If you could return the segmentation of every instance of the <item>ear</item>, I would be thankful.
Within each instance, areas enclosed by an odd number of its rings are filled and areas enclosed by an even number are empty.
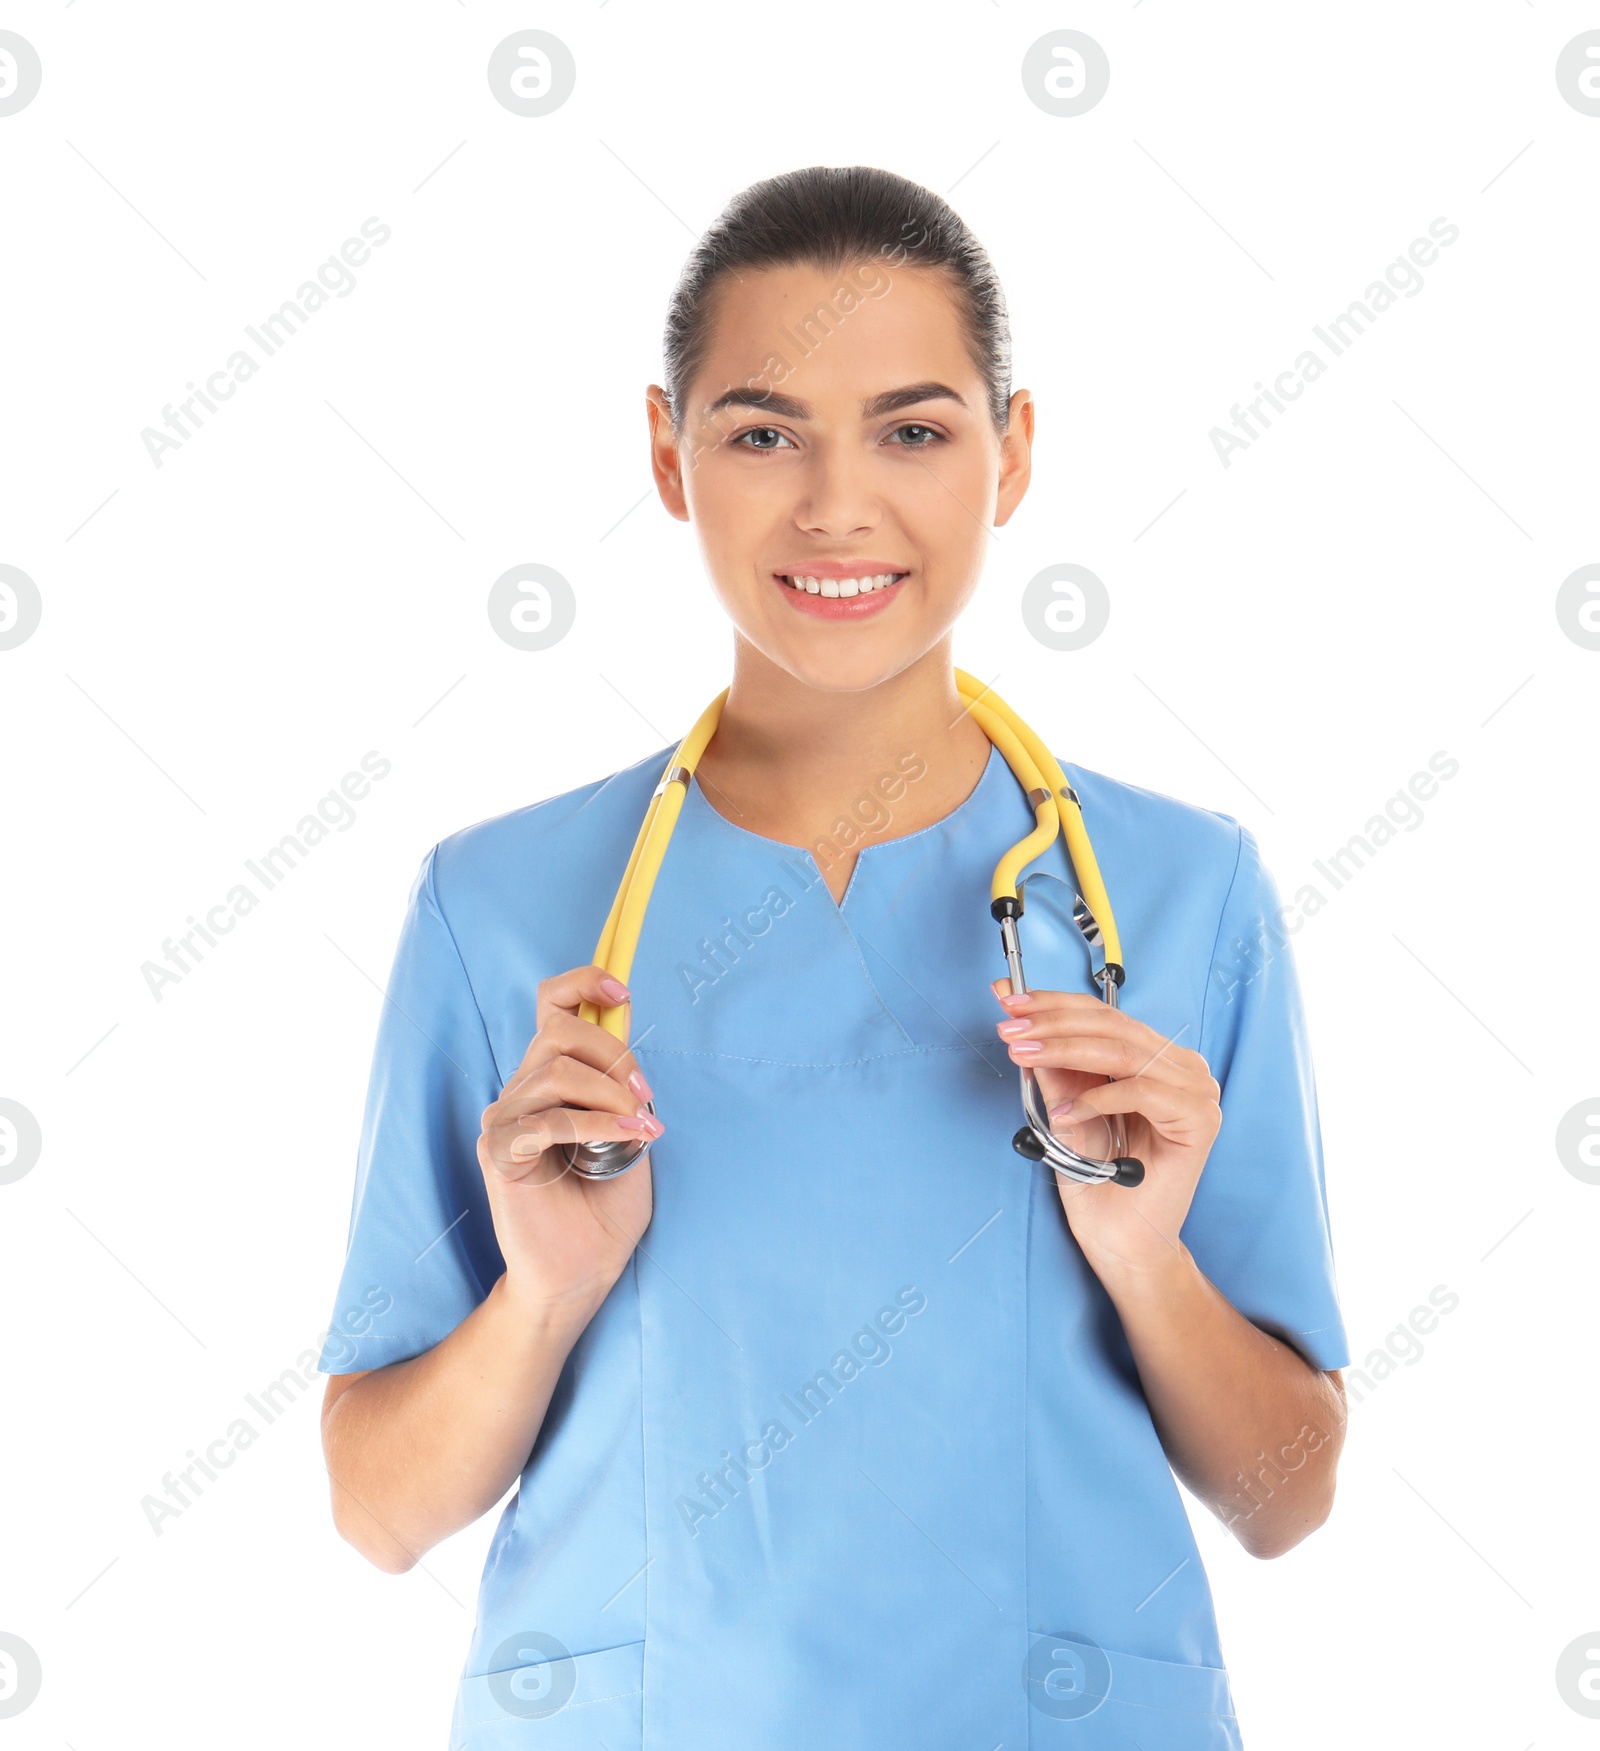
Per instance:
[[[994,521],[998,527],[1008,522],[1027,491],[1031,476],[1031,454],[1034,432],[1035,410],[1030,391],[1022,388],[1013,394],[1009,404],[1007,429],[1001,440],[999,483]]]
[[[649,427],[652,470],[661,502],[676,520],[689,522],[689,512],[683,484],[682,449],[672,426],[669,405],[664,388],[652,383],[647,388],[647,416]]]

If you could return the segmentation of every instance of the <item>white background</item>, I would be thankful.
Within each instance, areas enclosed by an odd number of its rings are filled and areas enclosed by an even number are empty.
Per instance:
[[[371,1040],[408,885],[427,847],[455,828],[601,776],[678,736],[726,678],[730,643],[687,531],[650,494],[643,407],[669,291],[693,238],[747,182],[808,163],[879,163],[947,192],[993,254],[1012,303],[1018,383],[1039,400],[1036,478],[958,635],[958,660],[1002,690],[1068,759],[1244,820],[1288,896],[1442,749],[1461,771],[1295,938],[1318,1070],[1341,1298],[1358,1363],[1442,1283],[1460,1306],[1356,1408],[1332,1522],[1284,1560],[1254,1563],[1197,1509],[1246,1742],[1256,1751],[1434,1744],[1484,1751],[1591,1745],[1600,1729],[1557,1695],[1559,1651],[1600,1626],[1594,1505],[1594,1256],[1600,1196],[1557,1159],[1560,1116],[1600,1092],[1593,1007],[1597,654],[1564,635],[1554,609],[1560,581],[1598,559],[1595,323],[1600,125],[1561,99],[1555,58],[1600,12],[1555,0],[1295,8],[1138,4],[605,5],[163,6],[34,0],[0,17],[41,55],[41,94],[0,126],[4,562],[24,569],[44,598],[38,633],[0,658],[5,830],[0,1089],[42,1124],[39,1166],[0,1192],[0,1303],[7,1328],[0,1626],[39,1650],[45,1688],[0,1742],[25,1747],[442,1745],[491,1517],[397,1580],[371,1569],[332,1533],[311,1393],[156,1537],[139,1504],[317,1339],[333,1308]],[[393,770],[335,833],[158,1004],[139,971],[373,749]],[[139,437],[373,215],[393,229],[357,277],[158,470]],[[1443,215],[1461,236],[1260,440],[1222,467],[1207,437]],[[559,34],[578,60],[576,94],[553,116],[523,120],[494,102],[484,73],[494,44],[529,25]],[[577,626],[556,650],[519,654],[487,622],[489,584],[524,560],[556,566],[578,591]],[[1030,43],[1064,25],[1090,32],[1111,58],[1110,93],[1086,116],[1052,118],[1026,99],[1018,71]],[[1022,586],[1060,561],[1094,569],[1111,593],[1110,628],[1083,653],[1049,652],[1021,624]]]

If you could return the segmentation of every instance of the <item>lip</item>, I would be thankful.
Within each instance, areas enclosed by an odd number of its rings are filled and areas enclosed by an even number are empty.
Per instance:
[[[906,574],[910,568],[902,567],[890,562],[873,559],[859,559],[848,561],[823,561],[799,559],[792,566],[774,568],[774,575],[781,578],[795,575],[840,578],[882,575],[888,573]]]
[[[822,620],[839,621],[864,619],[884,612],[891,606],[911,574],[903,568],[877,561],[835,562],[801,561],[790,572],[772,572],[774,587],[781,591],[794,611]],[[899,574],[899,583],[851,598],[827,597],[796,589],[787,579],[794,574],[819,578],[837,578],[879,575],[892,572]]]

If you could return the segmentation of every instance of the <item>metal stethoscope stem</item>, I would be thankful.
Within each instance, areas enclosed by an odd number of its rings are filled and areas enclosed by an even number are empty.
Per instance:
[[[1020,1071],[1022,1102],[1027,1123],[1013,1138],[1013,1147],[1027,1158],[1050,1165],[1058,1175],[1078,1183],[1090,1184],[1111,1181],[1122,1186],[1137,1186],[1144,1178],[1144,1165],[1126,1154],[1125,1124],[1121,1114],[1105,1115],[1111,1139],[1111,1156],[1105,1160],[1088,1157],[1070,1148],[1053,1134],[1044,1098],[1034,1071],[1025,1066]],[[1021,911],[1020,899],[1002,911],[1006,902],[997,902],[1002,945],[1013,995],[1029,990],[1023,970],[1017,920]],[[1097,976],[1103,1000],[1113,1009],[1117,1008],[1118,974],[1121,968],[1109,963]],[[1088,912],[1080,898],[1078,902],[1080,929]]]

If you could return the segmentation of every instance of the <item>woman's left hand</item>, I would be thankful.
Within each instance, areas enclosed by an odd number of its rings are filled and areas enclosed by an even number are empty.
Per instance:
[[[1221,1125],[1220,1088],[1199,1052],[1178,1046],[1147,1025],[1090,994],[1037,990],[1011,997],[1008,979],[999,979],[992,987],[1008,1018],[996,1025],[1014,1063],[1036,1072],[1056,1137],[1082,1154],[1106,1160],[1114,1153],[1106,1114],[1124,1115],[1125,1151],[1145,1164],[1145,1181],[1133,1189],[1106,1183],[1087,1185],[1055,1176],[1071,1230],[1098,1275],[1110,1270],[1141,1273],[1168,1265],[1181,1251],[1179,1237],[1202,1170]]]

